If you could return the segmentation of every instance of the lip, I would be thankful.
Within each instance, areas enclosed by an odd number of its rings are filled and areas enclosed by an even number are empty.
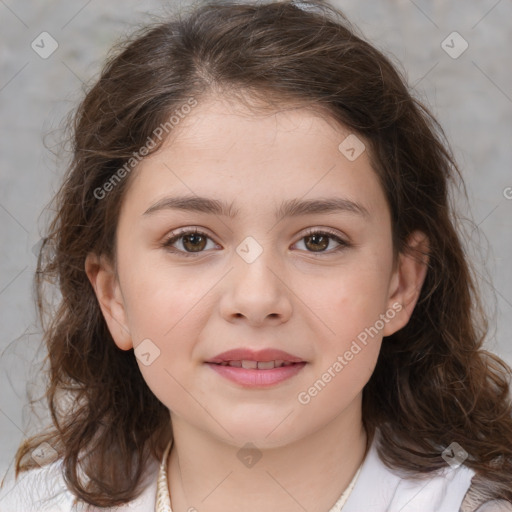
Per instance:
[[[288,379],[299,373],[307,363],[303,361],[286,366],[279,367],[272,369],[247,369],[240,367],[225,366],[213,363],[205,363],[221,376],[246,388],[264,388],[275,385]]]
[[[253,361],[266,362],[276,360],[281,360],[294,363],[301,363],[305,361],[299,357],[277,349],[271,349],[253,350],[246,348],[237,348],[222,353],[207,361],[207,363],[214,363],[218,364],[223,362],[248,360]],[[270,372],[274,370],[265,370],[263,371]]]
[[[247,348],[237,348],[222,353],[205,362],[212,369],[221,376],[246,388],[264,388],[275,385],[288,379],[299,373],[302,368],[308,363],[299,357],[281,350],[269,348],[258,350],[254,350]],[[222,365],[220,363],[232,361],[244,361],[242,360],[251,361],[266,362],[278,360],[289,363],[294,363],[287,366],[282,366],[271,369],[246,368]]]

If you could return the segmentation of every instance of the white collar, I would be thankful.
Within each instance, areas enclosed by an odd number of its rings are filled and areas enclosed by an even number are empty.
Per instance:
[[[397,472],[387,468],[378,456],[376,448],[378,439],[378,430],[366,456],[352,491],[342,508],[342,512],[458,512],[475,472],[463,465],[454,470],[448,465],[438,476],[424,475],[423,479],[412,480],[403,478]],[[0,500],[3,510],[20,510],[35,512],[43,508],[39,500],[44,499],[54,500],[52,510],[93,512],[91,511],[134,512],[148,512],[154,510],[157,492],[158,463],[155,459],[150,465],[145,480],[148,484],[139,497],[128,504],[110,509],[98,508],[84,504],[73,506],[74,497],[65,484],[62,474],[62,460],[41,468],[32,470],[20,476],[19,480],[15,482],[14,475],[9,476],[0,492]]]
[[[343,512],[407,512],[458,512],[475,472],[471,469],[463,465],[453,468],[447,464],[443,471],[434,475],[425,474],[413,479],[401,477],[400,472],[389,469],[378,456],[377,447],[379,437],[378,430],[363,464],[360,474],[355,486],[343,508]]]
[[[392,470],[383,463],[377,452],[377,446],[379,439],[379,431],[377,430],[369,450],[361,466],[349,486],[329,512],[359,512],[363,511],[368,512],[458,512],[475,472],[462,464],[454,470],[448,463],[445,469],[436,475],[429,475],[425,474],[416,479],[405,478],[405,472],[400,477],[400,472]],[[167,457],[172,443],[170,443],[165,451],[159,473],[159,484],[157,490],[157,510],[171,511],[169,499],[166,495],[167,489],[167,478],[165,470]]]

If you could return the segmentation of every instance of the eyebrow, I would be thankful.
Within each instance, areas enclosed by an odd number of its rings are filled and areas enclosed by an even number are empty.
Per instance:
[[[362,205],[348,199],[339,197],[330,197],[311,200],[303,200],[295,199],[284,201],[275,212],[276,218],[284,218],[288,217],[312,214],[319,214],[338,213],[343,212],[355,214],[366,218],[370,217],[369,211]],[[173,209],[211,214],[233,218],[239,214],[239,210],[235,209],[233,203],[229,204],[219,200],[197,196],[174,196],[161,199],[147,209],[143,215],[148,215],[162,210]]]

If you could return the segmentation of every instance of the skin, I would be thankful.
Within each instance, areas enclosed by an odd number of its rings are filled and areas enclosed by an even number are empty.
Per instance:
[[[167,466],[173,511],[255,511],[267,510],[324,512],[329,510],[353,477],[364,458],[367,440],[361,417],[362,391],[374,369],[383,339],[403,327],[410,318],[426,274],[426,260],[402,254],[393,266],[390,211],[366,151],[350,162],[337,147],[351,132],[309,109],[299,108],[263,115],[252,112],[244,106],[216,96],[200,103],[180,124],[161,149],[143,160],[134,172],[122,205],[117,230],[117,269],[105,258],[89,253],[85,267],[114,340],[122,350],[130,350],[149,338],[161,353],[148,367],[137,360],[147,385],[169,410],[175,441]],[[280,348],[308,362],[298,375],[268,389],[246,389],[220,376],[203,362],[224,351],[235,347]],[[347,212],[312,214],[276,220],[274,210],[283,200],[333,197],[344,197],[363,205],[369,212],[368,218]],[[349,363],[305,406],[298,401],[298,393],[306,391],[350,348],[352,341],[398,303],[403,306]],[[147,209],[162,197],[189,194],[230,201],[239,212],[235,219],[207,213],[166,210],[143,216]],[[186,258],[161,246],[172,231],[194,226],[208,235],[203,251]],[[305,234],[306,228],[329,228],[350,245],[334,253],[339,244],[332,238],[317,250]],[[263,252],[249,264],[235,250],[248,235],[256,240]],[[261,459],[247,468],[236,455],[248,441],[258,448]],[[409,245],[427,252],[429,242],[421,232],[414,232]],[[176,251],[192,251],[182,237],[173,244]]]

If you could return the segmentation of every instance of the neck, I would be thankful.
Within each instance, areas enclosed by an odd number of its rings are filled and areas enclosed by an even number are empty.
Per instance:
[[[173,512],[189,512],[199,510],[203,512],[228,512],[232,511],[259,512],[264,509],[277,510],[284,512],[328,512],[349,484],[363,461],[367,450],[367,437],[361,421],[360,401],[352,405],[321,428],[302,437],[294,442],[271,448],[258,448],[260,457],[257,463],[245,465],[240,460],[240,449],[245,443],[235,446],[189,424],[171,414],[174,442],[168,462],[168,481]]]

